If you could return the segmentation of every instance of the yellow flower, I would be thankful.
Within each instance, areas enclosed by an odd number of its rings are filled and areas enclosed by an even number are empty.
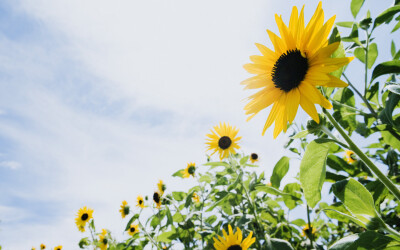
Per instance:
[[[346,150],[345,153],[345,159],[347,162],[347,163],[351,164],[357,161],[356,158],[355,154],[354,152],[350,150]]]
[[[85,230],[85,226],[88,221],[93,218],[92,213],[93,215],[93,209],[90,209],[85,206],[85,207],[79,209],[78,214],[77,212],[77,217],[75,218],[75,222],[79,230],[79,231],[84,232]]]
[[[250,161],[253,163],[257,162],[258,160],[259,159],[257,154],[256,153],[252,153],[250,156]]]
[[[253,232],[251,231],[247,238],[242,241],[242,233],[241,231],[238,227],[235,234],[233,234],[232,226],[228,225],[228,229],[229,235],[228,233],[227,235],[225,230],[223,230],[223,234],[225,238],[218,236],[219,239],[218,239],[214,237],[214,246],[216,250],[226,250],[237,249],[246,250],[255,242],[255,238],[252,238],[252,236]]]
[[[145,208],[143,197],[140,195],[137,197],[137,205],[136,206],[141,208]]]
[[[31,250],[36,250],[36,248],[34,247],[32,247]]]
[[[193,197],[192,198],[194,202],[199,203],[200,201],[200,197],[196,194],[198,193],[193,193]]]
[[[281,16],[275,14],[275,19],[277,23],[281,38],[271,31],[267,30],[269,36],[274,47],[274,51],[260,44],[256,44],[263,56],[250,56],[252,62],[243,66],[249,73],[257,75],[242,82],[246,86],[245,89],[262,89],[248,98],[250,102],[245,106],[246,114],[250,115],[247,120],[253,118],[257,113],[273,104],[272,108],[265,124],[262,134],[275,122],[275,127],[273,133],[275,139],[282,131],[287,132],[287,122],[292,123],[296,115],[299,105],[310,115],[315,122],[319,123],[319,117],[315,105],[318,104],[327,109],[333,108],[331,104],[318,90],[316,86],[335,87],[346,87],[347,83],[329,74],[349,63],[355,57],[333,58],[329,57],[338,49],[339,42],[328,45],[328,36],[335,20],[335,16],[331,18],[324,24],[324,14],[321,1],[308,24],[304,28],[304,6],[298,15],[298,8],[293,7],[288,27],[283,21]]]
[[[41,250],[46,249],[46,245],[42,243],[40,246],[40,249],[43,249]]]
[[[106,238],[107,232],[105,229],[102,229],[102,233],[99,236],[99,240],[100,246],[99,244],[100,250],[107,250],[108,246],[108,239]]]
[[[127,217],[125,216],[128,215],[130,211],[130,207],[129,207],[127,202],[125,200],[122,203],[121,207],[120,205],[121,209],[119,211],[121,214],[122,218],[123,218]]]
[[[211,155],[217,152],[219,153],[220,160],[228,157],[230,153],[235,153],[235,149],[239,149],[240,148],[237,143],[242,137],[236,137],[239,130],[229,125],[230,124],[220,123],[219,126],[214,126],[215,131],[211,130],[211,134],[207,134],[207,141],[206,143],[208,146],[207,150],[213,151]]]
[[[158,185],[157,183],[158,189],[161,195],[163,195],[166,189],[166,185],[164,184],[162,180],[159,180]]]
[[[155,191],[153,195],[153,200],[155,203],[157,208],[160,209],[161,207],[161,194],[157,191]]]
[[[128,234],[132,236],[137,233],[139,232],[139,230],[138,225],[131,224],[129,229],[128,230]]]
[[[316,231],[316,230],[312,225],[311,227],[311,231],[308,224],[306,224],[303,228],[301,236],[304,237],[309,237],[310,233],[313,235],[315,235]]]
[[[195,163],[188,163],[186,169],[181,171],[183,179],[184,178],[189,178],[191,176],[195,177],[194,176],[196,170]]]
[[[60,245],[58,246],[57,246],[53,249],[56,250],[62,250],[62,246]]]

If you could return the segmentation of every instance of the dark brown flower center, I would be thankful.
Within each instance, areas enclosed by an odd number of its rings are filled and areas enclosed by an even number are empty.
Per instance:
[[[134,228],[136,227],[131,227],[130,230],[130,232],[134,233],[136,229]]]
[[[143,200],[139,200],[139,201],[140,206],[143,202]]]
[[[226,250],[242,250],[242,247],[239,245],[233,245],[227,248],[229,249]]]
[[[275,63],[274,67],[273,67],[271,76],[275,86],[283,91],[288,92],[293,89],[298,87],[304,79],[309,68],[308,62],[307,58],[303,57],[300,50],[297,49],[293,50],[289,50],[282,54]]]
[[[218,146],[222,149],[224,150],[230,147],[232,143],[232,140],[227,136],[223,136],[219,139],[218,144]]]
[[[160,198],[158,193],[156,191],[153,195],[153,200],[157,203],[161,202],[160,201]]]
[[[87,220],[89,216],[87,213],[83,213],[85,214],[82,214],[81,219],[83,221]]]
[[[257,160],[258,159],[258,155],[256,153],[252,153],[251,156],[252,161],[253,160]]]
[[[195,166],[190,166],[188,169],[188,173],[192,175],[195,173]]]

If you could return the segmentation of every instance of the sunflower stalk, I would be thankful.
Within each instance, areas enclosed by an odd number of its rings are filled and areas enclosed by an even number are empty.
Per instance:
[[[310,209],[308,205],[307,206],[307,215],[308,225],[309,231],[311,231],[307,236],[309,237],[310,241],[310,246],[312,250],[313,248],[313,243],[314,241],[313,236],[311,223],[310,216]]]
[[[358,156],[368,167],[377,177],[388,189],[400,202],[400,191],[387,176],[382,173],[379,169],[361,150],[351,139],[347,134],[336,121],[329,112],[325,109],[323,109],[324,114],[325,114],[333,125],[338,131],[342,136],[348,144],[350,149],[358,155]]]
[[[365,84],[364,93],[364,97],[366,97],[367,92],[368,76],[368,57],[369,41],[369,35],[368,30],[365,30],[366,34],[366,40],[365,57],[365,82],[364,86]]]
[[[148,232],[147,232],[145,228],[139,220],[139,226],[140,228],[145,234],[156,248],[161,250],[161,249],[158,245],[156,241],[155,241],[153,237],[150,236]]]

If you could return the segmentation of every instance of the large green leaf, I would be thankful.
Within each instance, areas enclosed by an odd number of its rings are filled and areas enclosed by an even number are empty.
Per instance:
[[[372,68],[373,65],[378,55],[377,43],[371,43],[368,48],[368,61],[367,66],[369,69]],[[365,49],[359,47],[354,50],[354,54],[356,58],[360,60],[361,62],[365,63],[365,58],[366,56]]]
[[[377,222],[375,219],[379,217],[375,209],[374,202],[372,196],[368,191],[362,184],[357,181],[353,179],[349,179],[335,183],[332,187],[335,195],[337,197],[341,200],[346,208],[358,219],[364,223],[368,226],[375,226],[373,224]]]
[[[399,102],[400,100],[400,96],[392,93],[389,93],[388,98],[387,98],[385,103],[385,107],[379,114],[379,116],[378,116],[382,123],[388,124],[394,126],[393,119],[392,115],[395,108]]]
[[[290,244],[290,243],[284,240],[280,239],[271,238],[271,240],[270,238],[271,244],[274,249],[285,250],[293,250],[293,248]]]
[[[400,60],[392,60],[394,61],[389,61],[378,64],[374,69],[372,75],[371,82],[377,78],[378,77],[387,74],[395,74],[400,73]]]
[[[381,131],[381,134],[385,143],[391,146],[396,149],[400,150],[400,141],[395,138],[390,132],[386,131]]]
[[[290,210],[295,208],[297,205],[302,203],[301,197],[302,197],[300,184],[296,183],[290,183],[285,186],[283,191],[286,193],[291,194],[283,196],[283,199],[285,204]]]
[[[273,170],[272,176],[271,176],[270,180],[273,187],[278,188],[279,188],[281,180],[287,173],[289,169],[289,158],[285,156],[283,156],[276,164]]]
[[[393,241],[393,239],[373,231],[367,231],[360,234],[356,234],[350,235],[341,239],[332,245],[328,250],[340,250],[347,249],[345,250],[367,249],[373,249],[377,250],[382,249],[386,249],[390,246]]]
[[[330,147],[332,142],[321,139],[317,139],[308,144],[302,160],[300,166],[300,180],[306,200],[308,205],[313,208],[320,201],[321,197],[321,192],[322,186],[325,180],[326,164],[326,158]]]
[[[387,9],[378,16],[375,20],[373,29],[386,22],[387,23],[391,21],[394,15],[400,12],[400,6],[394,6],[392,7]]]
[[[365,0],[352,0],[351,2],[351,6],[350,6],[353,17],[356,18],[357,15],[363,4]]]

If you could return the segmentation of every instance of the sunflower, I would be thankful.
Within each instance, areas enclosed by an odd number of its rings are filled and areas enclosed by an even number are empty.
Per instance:
[[[93,218],[92,213],[93,215],[93,209],[90,209],[85,206],[85,207],[79,209],[77,216],[75,219],[75,222],[78,228],[81,232],[84,232],[85,230],[85,226],[88,221]]]
[[[140,195],[137,197],[137,205],[136,206],[141,208],[145,208],[143,197]]]
[[[354,152],[350,150],[346,150],[345,153],[345,159],[347,163],[352,164],[357,161],[356,158],[355,154]]]
[[[163,195],[166,189],[166,185],[164,184],[162,180],[159,180],[158,185],[157,183],[158,189],[161,195]]]
[[[310,233],[313,235],[315,235],[316,231],[316,230],[312,225],[311,227],[311,231],[309,226],[307,223],[303,228],[301,235],[303,237],[309,237]]]
[[[230,153],[235,153],[235,149],[239,149],[240,148],[237,142],[242,138],[236,136],[239,130],[229,125],[230,124],[220,123],[219,126],[214,126],[215,131],[211,130],[211,134],[207,134],[208,138],[206,143],[208,146],[207,150],[213,151],[211,155],[217,152],[219,153],[220,160],[228,157]]]
[[[60,245],[58,246],[57,246],[53,249],[56,250],[62,250],[62,246]]]
[[[324,24],[324,14],[321,1],[306,27],[304,27],[304,6],[298,15],[298,7],[293,7],[288,27],[283,21],[281,16],[275,15],[281,38],[271,31],[267,30],[269,36],[274,47],[274,51],[260,44],[256,44],[263,56],[250,56],[252,62],[243,66],[249,73],[257,75],[242,82],[246,86],[245,89],[262,89],[248,98],[250,102],[245,106],[246,114],[250,115],[247,120],[249,120],[262,110],[273,104],[271,111],[264,126],[262,134],[275,122],[275,127],[273,133],[275,139],[282,131],[287,132],[287,122],[292,123],[296,115],[299,105],[310,115],[315,122],[319,123],[319,117],[315,105],[318,104],[327,109],[333,108],[331,104],[318,90],[315,86],[336,87],[346,87],[347,83],[329,74],[349,63],[355,57],[333,58],[329,57],[338,49],[339,42],[329,44],[327,39],[335,19],[335,15]]]
[[[36,250],[36,248],[34,247],[32,247],[31,250]]]
[[[162,195],[157,191],[155,191],[153,195],[153,200],[155,203],[157,208],[160,209],[161,207],[161,197]]]
[[[200,197],[196,194],[198,193],[193,193],[193,194],[192,198],[194,202],[199,203],[200,201]]]
[[[186,169],[185,169],[181,171],[183,179],[184,178],[189,178],[191,176],[195,177],[194,176],[196,170],[195,163],[188,163]]]
[[[250,155],[250,161],[253,163],[257,162],[259,158],[258,155],[259,154],[253,153]]]
[[[129,207],[127,202],[125,200],[122,203],[121,207],[120,205],[121,209],[119,211],[121,214],[122,218],[123,218],[127,217],[125,216],[128,215],[130,211],[130,207]]]
[[[43,249],[41,250],[46,249],[46,245],[42,243],[40,246],[40,249]]]
[[[106,237],[107,233],[107,230],[103,229],[102,228],[102,232],[99,236],[99,240],[100,246],[99,244],[100,250],[106,250],[108,246],[108,239]]]
[[[216,250],[230,250],[235,249],[246,250],[255,242],[255,238],[252,238],[252,236],[253,232],[251,231],[247,238],[242,241],[242,233],[241,231],[238,227],[235,234],[233,234],[232,226],[228,225],[228,230],[229,234],[227,235],[225,230],[223,228],[223,234],[225,238],[218,236],[219,239],[218,239],[214,237],[214,246]]]
[[[139,226],[137,225],[131,224],[129,229],[128,230],[128,234],[132,236],[137,233],[139,232]]]

